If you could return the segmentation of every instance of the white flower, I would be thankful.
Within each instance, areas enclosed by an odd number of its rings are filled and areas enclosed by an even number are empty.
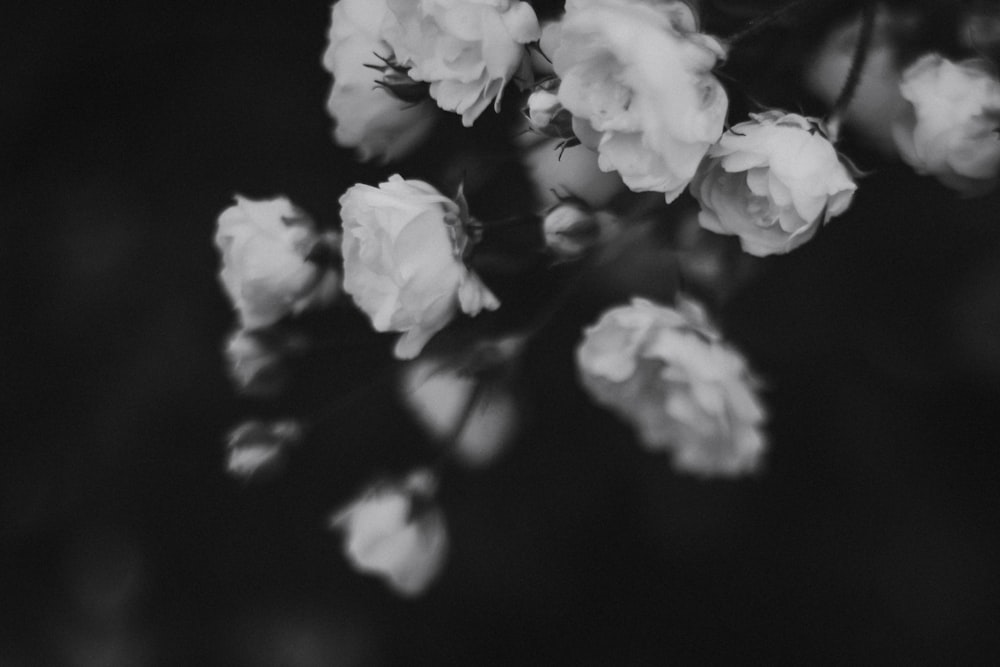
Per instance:
[[[328,47],[323,56],[324,67],[333,74],[334,81],[327,105],[330,114],[335,119],[334,138],[340,146],[356,148],[360,159],[386,162],[403,158],[413,151],[426,138],[433,126],[436,116],[433,106],[428,100],[414,105],[400,100],[376,85],[378,73],[365,65],[382,65],[380,58],[392,59],[393,51],[380,36],[381,26],[388,12],[385,0],[341,0],[333,6]]]
[[[221,281],[239,314],[243,329],[251,330],[270,325],[290,314],[297,314],[308,308],[329,304],[339,291],[339,275],[308,260],[309,253],[324,239],[309,217],[283,197],[266,201],[252,201],[236,195],[236,204],[222,212],[219,218],[215,241],[222,254]]]
[[[544,89],[538,89],[531,93],[527,101],[526,112],[533,129],[542,130],[548,127],[555,117],[563,108],[556,94]]]
[[[500,307],[497,298],[462,261],[462,251],[468,241],[460,206],[425,182],[403,179],[397,174],[377,188],[361,184],[351,187],[340,199],[343,225],[344,289],[370,318],[376,331],[404,331],[395,348],[397,358],[412,358],[418,355],[428,340],[451,320],[459,309],[470,315]]]
[[[284,385],[287,378],[282,356],[275,347],[253,332],[236,330],[227,341],[225,352],[230,376],[237,388],[246,394],[262,396],[271,396],[279,392]]]
[[[559,203],[546,212],[542,221],[542,230],[546,245],[555,256],[562,259],[571,259],[580,256],[593,247],[612,238],[619,232],[620,223],[617,217],[606,211],[594,210],[581,200],[569,198]]]
[[[822,224],[845,211],[851,202],[856,187],[833,146],[820,132],[816,122],[796,114],[771,111],[761,114],[751,114],[752,120],[734,126],[709,150],[708,155],[691,184],[690,191],[702,206],[699,223],[709,231],[739,236],[744,251],[757,256],[786,253],[811,239]]]
[[[553,58],[554,70],[562,79],[557,97],[575,117],[574,128],[582,143],[598,151],[601,170],[618,172],[631,191],[662,191],[670,203],[686,188],[708,147],[722,134],[728,103],[725,91],[710,72],[724,51],[714,38],[695,32],[695,21],[689,7],[682,2],[650,3],[639,0],[567,0],[565,16],[557,29],[562,31]]]
[[[520,418],[515,398],[504,384],[475,377],[440,359],[420,359],[409,364],[402,373],[400,391],[404,402],[432,438],[453,445],[456,456],[464,463],[472,467],[486,466],[497,458],[517,434]],[[477,383],[483,383],[477,390]]]
[[[249,421],[240,424],[227,435],[227,469],[230,474],[246,479],[258,473],[274,471],[282,462],[287,448],[296,444],[302,439],[302,430],[298,423],[289,420],[271,422]]]
[[[904,72],[900,87],[901,95],[913,105],[895,120],[893,135],[902,158],[919,173],[933,175],[944,184],[968,196],[982,195],[995,187],[1000,169],[1000,82],[985,61],[971,60],[954,63],[937,54],[928,54],[919,59]]]
[[[356,570],[381,576],[391,588],[402,595],[413,596],[422,593],[439,573],[444,563],[448,548],[448,539],[443,513],[428,500],[432,492],[433,481],[425,473],[416,473],[402,484],[382,483],[369,488],[361,497],[331,518],[331,526],[343,532],[345,556]]]
[[[659,306],[638,297],[629,304],[606,311],[596,324],[586,329],[576,356],[582,384],[596,402],[610,409],[636,429],[640,439],[648,449],[670,451],[676,468],[694,474],[731,476],[755,470],[767,445],[761,427],[766,414],[756,394],[754,381],[742,356],[722,341],[700,306],[680,296],[676,308]]]
[[[498,110],[504,86],[513,79],[525,86],[530,84],[531,72],[524,45],[539,39],[541,30],[530,3],[513,0],[387,0],[390,13],[383,27],[382,37],[391,45],[400,64],[411,67],[408,73],[413,80],[430,82],[430,94],[442,109],[461,114],[464,126],[469,127],[493,99]]]

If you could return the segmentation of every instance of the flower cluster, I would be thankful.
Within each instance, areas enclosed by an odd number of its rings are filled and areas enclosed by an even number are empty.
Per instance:
[[[224,346],[230,377],[241,394],[272,399],[296,380],[288,359],[310,354],[314,336],[339,351],[341,318],[301,317],[309,311],[340,308],[373,332],[398,334],[392,356],[401,363],[381,375],[396,383],[400,415],[413,425],[413,439],[431,446],[435,459],[399,476],[381,477],[331,518],[352,568],[379,576],[398,594],[413,596],[425,591],[442,571],[449,545],[444,508],[436,494],[440,476],[489,466],[528,440],[534,416],[523,390],[547,375],[537,359],[552,359],[564,306],[575,299],[604,308],[596,322],[564,343],[565,361],[575,360],[576,379],[588,398],[577,407],[614,428],[616,418],[630,428],[644,449],[667,455],[677,473],[729,478],[759,472],[768,453],[767,410],[751,364],[687,290],[719,306],[750,271],[816,238],[821,227],[848,211],[854,200],[859,172],[841,151],[840,128],[865,136],[883,130],[876,147],[895,146],[905,163],[967,196],[986,194],[1000,178],[1000,81],[982,60],[953,62],[931,52],[900,72],[902,50],[882,34],[877,61],[879,76],[866,81],[869,102],[846,114],[862,75],[878,8],[865,8],[846,60],[818,54],[811,62],[845,70],[823,118],[768,108],[749,96],[741,106],[717,75],[760,24],[724,39],[701,33],[695,5],[677,0],[566,0],[561,16],[542,27],[531,3],[513,0],[341,0],[333,5],[324,65],[334,78],[328,105],[337,144],[355,149],[360,160],[395,161],[414,154],[447,110],[461,117],[462,132],[484,132],[474,121],[492,105],[507,150],[480,156],[476,140],[455,157],[442,150],[415,179],[397,173],[376,184],[358,183],[339,193],[339,208],[322,227],[284,197],[257,202],[240,197],[219,216],[216,240],[222,259],[221,281],[240,322]],[[227,439],[227,468],[245,480],[275,469],[309,434],[297,419],[245,420]],[[520,169],[528,187],[513,188],[495,166],[505,160]],[[866,118],[883,107],[905,110],[897,118]],[[502,213],[479,202],[510,203]],[[760,111],[735,118],[738,108]]]

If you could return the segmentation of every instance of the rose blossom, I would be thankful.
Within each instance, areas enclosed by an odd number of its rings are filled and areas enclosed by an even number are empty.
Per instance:
[[[815,122],[797,114],[770,111],[751,115],[752,120],[736,125],[709,149],[708,155],[691,184],[690,191],[702,206],[698,219],[703,227],[714,232],[739,236],[743,250],[757,256],[786,253],[812,238],[820,226],[847,209],[856,187],[833,146],[820,132]]]
[[[933,175],[944,184],[968,196],[983,195],[995,186],[1000,168],[1000,83],[985,61],[971,60],[954,63],[937,54],[928,54],[919,59],[904,72],[900,86],[901,95],[911,103],[903,114],[897,117],[893,127],[893,136],[902,158],[919,173]]]
[[[366,65],[381,65],[380,58],[390,59],[393,55],[392,49],[380,37],[380,28],[388,12],[385,0],[341,0],[333,6],[328,47],[323,56],[323,65],[333,76],[334,82],[327,104],[330,115],[335,119],[334,138],[340,146],[356,148],[360,160],[376,159],[385,162],[402,158],[412,152],[430,132],[435,120],[434,109],[428,100],[414,105],[401,101],[375,84],[378,74]]]
[[[604,171],[617,171],[631,191],[662,191],[670,203],[687,187],[708,147],[721,135],[728,105],[726,93],[710,71],[725,52],[714,38],[696,32],[694,15],[684,2],[650,3],[639,0],[568,0],[562,24],[548,29],[562,31],[552,58],[555,71],[562,79],[557,96],[574,117],[574,129],[581,142],[599,152],[599,167]]]
[[[309,217],[283,197],[265,201],[253,201],[236,195],[236,204],[225,210],[219,217],[215,241],[222,254],[221,281],[239,314],[244,329],[251,330],[270,325],[290,314],[297,314],[308,308],[328,304],[339,291],[339,275],[307,259],[311,251],[324,240]]]
[[[330,526],[343,531],[345,555],[355,569],[381,576],[392,589],[403,595],[414,596],[424,591],[441,570],[448,550],[448,539],[443,513],[428,500],[433,492],[434,481],[427,472],[418,471],[401,484],[384,482],[371,487],[358,499],[334,515]],[[417,499],[423,501],[417,506]]]
[[[761,429],[766,414],[755,392],[755,383],[742,356],[723,342],[699,305],[680,296],[676,307],[664,307],[640,298],[604,313],[596,324],[584,330],[584,339],[576,353],[582,385],[596,402],[608,408],[636,429],[642,443],[649,449],[671,451],[674,465],[682,471],[703,475],[737,475],[755,470],[767,444]]]
[[[462,261],[462,250],[467,242],[460,206],[425,182],[392,176],[377,188],[361,184],[351,187],[340,199],[343,227],[344,289],[370,318],[376,331],[404,331],[395,348],[397,358],[412,358],[419,354],[426,342],[452,319],[458,309],[470,315],[500,307],[497,298]]]
[[[430,94],[442,109],[462,114],[463,125],[469,127],[493,99],[498,110],[504,86],[513,79],[523,86],[530,85],[531,72],[524,45],[539,39],[541,30],[530,3],[511,0],[387,0],[390,12],[383,27],[383,36],[392,47],[399,63],[411,67],[408,73],[413,80],[430,82]]]

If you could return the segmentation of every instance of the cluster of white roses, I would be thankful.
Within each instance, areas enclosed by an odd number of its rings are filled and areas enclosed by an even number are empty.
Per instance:
[[[688,190],[701,209],[697,218],[703,229],[738,237],[743,250],[755,257],[787,253],[814,237],[820,227],[849,208],[857,187],[823,120],[775,110],[759,112],[725,131],[729,98],[713,71],[726,57],[725,41],[700,33],[692,6],[676,0],[566,0],[563,18],[542,28],[530,3],[511,0],[340,0],[334,6],[324,65],[335,77],[328,108],[335,121],[335,140],[367,160],[391,161],[412,153],[434,127],[437,107],[460,115],[467,128],[491,105],[498,111],[509,82],[530,92],[521,100],[527,126],[537,135],[591,159],[597,167],[581,174],[613,173],[628,190],[661,192],[668,205]],[[500,300],[466,261],[486,225],[472,218],[462,194],[450,198],[426,182],[394,175],[376,187],[358,183],[341,195],[340,230],[324,232],[285,198],[256,202],[241,198],[220,216],[216,240],[223,257],[222,280],[242,323],[226,347],[233,378],[242,390],[264,394],[274,390],[281,359],[297,346],[280,327],[285,319],[332,303],[342,289],[380,332],[398,332],[394,357],[409,361],[402,375],[402,395],[430,436],[451,446],[451,455],[471,465],[485,465],[497,457],[519,428],[517,396],[505,382],[489,383],[461,362],[421,353],[432,338],[457,317],[500,308]],[[701,476],[734,476],[757,471],[766,450],[766,412],[747,362],[710,321],[702,305],[678,293],[671,307],[639,298],[605,312],[584,334],[575,354],[580,382],[592,399],[632,427],[645,448],[668,453],[676,470]],[[911,105],[893,127],[902,159],[967,194],[983,193],[995,184],[1000,166],[1000,82],[976,62],[955,64],[933,54],[920,59],[902,75],[901,94]],[[380,574],[398,593],[417,595],[440,573],[448,542],[442,510],[434,503],[435,475],[419,470],[402,480],[381,480],[335,516],[331,524],[344,533],[346,557],[360,570]],[[590,257],[590,249],[613,244],[630,223],[598,207],[608,189],[583,185],[577,189],[591,200],[565,197],[537,219],[549,253],[560,262]],[[286,423],[250,422],[230,434],[230,471],[246,477],[273,463],[303,434]],[[501,368],[517,357],[536,331],[530,328],[485,343],[478,356]]]

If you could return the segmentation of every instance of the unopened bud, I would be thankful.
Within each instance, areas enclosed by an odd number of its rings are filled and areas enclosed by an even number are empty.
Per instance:
[[[549,81],[535,88],[528,98],[523,113],[528,120],[532,129],[549,137],[567,140],[574,140],[575,136],[572,126],[572,115],[560,102],[557,95],[558,83],[553,87]]]
[[[593,211],[583,203],[575,200],[565,200],[548,211],[543,220],[543,233],[547,247],[557,256],[567,259],[578,257],[600,241],[602,229],[597,212]]]
[[[239,425],[228,434],[227,441],[228,458],[227,463],[227,471],[234,476],[247,479],[256,474],[275,471],[281,465],[287,448],[298,443],[302,437],[302,428],[297,422],[290,420],[281,420],[272,422],[248,421]]]
[[[238,390],[246,395],[261,397],[273,397],[282,391],[287,384],[289,371],[283,361],[282,355],[270,337],[241,329],[235,332],[227,341],[225,352],[230,377]]]

